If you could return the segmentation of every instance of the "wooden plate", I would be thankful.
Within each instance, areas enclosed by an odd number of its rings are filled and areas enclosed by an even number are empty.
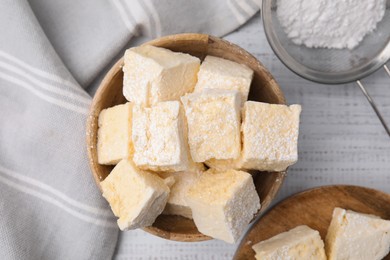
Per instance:
[[[254,75],[249,96],[250,100],[260,101],[268,103],[279,104],[285,104],[285,100],[283,94],[278,85],[272,76],[262,64],[253,56],[238,46],[237,46],[219,38],[203,34],[181,34],[163,37],[144,44],[146,44],[162,47],[172,50],[191,54],[198,57],[203,60],[205,56],[211,55],[223,58],[247,65],[254,71]],[[122,68],[124,59],[120,59],[111,69],[104,78],[95,95],[90,109],[90,113],[87,122],[87,148],[90,167],[97,185],[100,189],[100,183],[109,174],[113,167],[104,165],[99,165],[97,161],[97,151],[96,146],[97,142],[98,116],[102,109],[125,103],[126,101],[122,93],[123,81],[123,75]],[[145,228],[146,231],[153,234],[167,239],[179,241],[198,241],[212,239],[200,233],[197,229],[193,221],[179,216],[160,215],[152,226]],[[258,214],[264,211],[271,203],[284,180],[285,172],[260,172],[254,175],[254,181],[256,189],[261,201],[262,207]]]
[[[256,222],[244,237],[237,250],[234,257],[235,260],[248,259],[254,259],[255,254],[251,247],[258,242],[268,239],[278,234],[289,230],[300,225],[306,225],[320,232],[321,237],[325,239],[328,226],[329,226],[334,208],[337,207],[348,209],[363,213],[373,214],[381,217],[381,218],[390,220],[390,195],[379,191],[367,188],[355,186],[346,186],[341,185],[337,186],[329,186],[312,189],[292,196],[279,203]],[[390,260],[390,254],[383,259]]]

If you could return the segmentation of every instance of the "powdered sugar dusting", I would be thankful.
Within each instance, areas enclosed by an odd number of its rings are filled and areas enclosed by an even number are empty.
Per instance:
[[[385,13],[386,4],[386,0],[284,0],[277,0],[277,16],[288,37],[296,44],[303,44],[308,47],[314,47],[337,48],[337,49],[346,48],[352,49],[358,45],[367,34],[375,30],[378,22],[381,21]]]

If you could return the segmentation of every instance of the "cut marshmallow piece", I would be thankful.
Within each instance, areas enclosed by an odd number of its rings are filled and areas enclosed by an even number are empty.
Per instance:
[[[201,65],[198,75],[198,81],[195,87],[194,92],[199,92],[205,89],[217,89],[236,90],[240,92],[241,102],[242,106],[246,100],[247,101],[251,83],[253,76],[253,70],[242,64],[237,63],[229,60],[217,57],[211,56],[207,56]]]
[[[232,90],[206,89],[199,93],[192,93],[181,98],[185,110],[188,127],[188,139],[191,155],[195,162],[203,162],[212,158],[219,159],[234,159],[239,157],[241,148],[240,129],[240,124],[241,120],[240,113],[240,99],[238,91]]]
[[[193,219],[199,231],[204,234],[231,243],[236,242],[260,208],[260,201],[253,182],[252,176],[248,173],[241,171],[230,170],[221,172],[211,169],[201,174],[193,186],[187,191],[186,201],[191,208]]]
[[[188,189],[193,186],[196,181],[205,169],[204,167],[199,167],[199,171],[189,171],[169,173],[170,172],[162,173],[158,174],[165,179],[174,178],[174,182],[170,188],[170,193],[168,201],[166,206],[162,214],[171,215],[177,215],[192,219],[192,212],[185,199],[187,195]]]
[[[256,252],[255,259],[260,260],[288,259],[291,260],[327,260],[324,248],[324,244],[320,236],[319,232],[308,227],[309,226],[302,225],[285,232],[279,234],[267,240],[258,243],[251,247]]]
[[[264,103],[251,101],[247,101],[244,106],[242,112],[242,118],[243,120],[241,129],[243,145],[241,155],[238,159],[232,160],[210,160],[206,163],[209,167],[223,170],[228,168],[241,169],[253,169],[263,171],[284,171],[289,166],[295,163],[298,158],[297,146],[299,129],[299,120],[301,109],[301,105],[293,105],[289,106]]]
[[[301,109],[301,105],[290,105],[292,106],[270,104],[258,102],[249,101],[245,103],[243,111],[243,121],[242,126],[243,140],[242,163],[244,169],[254,169],[268,171],[283,171],[289,166],[295,163],[298,158],[297,146],[299,129],[299,120]]]
[[[379,260],[384,258],[389,253],[390,247],[390,221],[381,219],[377,216],[359,213],[349,210],[338,208],[334,208],[333,215],[326,238],[326,253],[329,260]]]
[[[183,110],[179,101],[166,101],[149,108],[146,108],[139,105],[135,105],[133,111],[132,137],[134,148],[134,155],[133,159],[136,165],[142,169],[148,169],[156,171],[182,171],[187,170],[190,166],[190,161],[185,126],[185,119]]]
[[[100,183],[103,191],[103,195],[109,203],[114,214],[119,218],[117,222],[120,229],[125,230],[140,228],[152,225],[157,217],[163,211],[169,196],[169,188],[166,184],[163,179],[152,173],[138,169],[130,160],[123,160],[114,167],[111,173],[107,176],[105,180]]]
[[[178,100],[184,94],[192,92],[197,81],[197,75],[200,65],[200,60],[197,58],[188,54],[173,52],[167,49],[146,45],[131,48],[126,51],[124,57],[124,65],[123,70],[124,74],[123,93],[125,97],[128,101],[146,106],[150,106],[162,101]]]
[[[98,163],[101,164],[111,165],[116,164],[123,159],[131,158],[133,154],[133,148],[131,136],[132,110],[132,103],[127,103],[102,110],[99,115],[98,124],[98,136],[97,147]]]

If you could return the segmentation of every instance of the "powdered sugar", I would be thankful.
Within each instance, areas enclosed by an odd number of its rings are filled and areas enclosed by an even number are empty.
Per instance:
[[[364,36],[375,29],[378,22],[381,21],[385,13],[386,4],[386,0],[277,0],[277,16],[288,37],[296,44],[303,44],[308,47],[343,48],[353,49],[361,42]]]

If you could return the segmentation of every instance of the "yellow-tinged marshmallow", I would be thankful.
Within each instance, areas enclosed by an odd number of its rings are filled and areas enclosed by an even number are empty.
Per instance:
[[[346,210],[339,208],[334,208],[333,215],[326,238],[326,253],[329,260],[379,260],[384,258],[389,253],[390,247],[390,221],[381,219],[377,216],[359,213],[350,210]]]
[[[133,109],[132,137],[134,148],[134,155],[133,159],[136,165],[143,169],[148,169],[156,171],[183,171],[188,169],[192,163],[189,154],[185,128],[185,119],[183,110],[179,101],[168,101],[161,102],[154,106],[146,108],[136,104]]]
[[[234,159],[239,157],[241,148],[240,131],[240,102],[239,91],[233,90],[205,89],[204,91],[187,95],[181,98],[183,104],[185,109],[188,127],[188,138],[191,155],[195,162],[203,162],[212,158],[219,159]]]
[[[217,89],[238,90],[240,93],[242,104],[247,100],[253,75],[253,70],[242,64],[237,63],[229,60],[212,56],[207,56],[201,65],[198,75],[198,81],[195,87],[195,92],[199,92],[203,90],[208,88],[213,89]]]
[[[251,101],[247,101],[244,106],[242,112],[242,118],[243,120],[241,129],[243,146],[240,158],[233,160],[210,160],[206,163],[209,167],[222,170],[227,168],[244,169],[254,169],[264,171],[282,171],[297,161],[298,157],[297,147],[299,128],[299,120],[301,109],[301,105],[293,105],[289,106],[263,103]]]
[[[133,157],[133,147],[131,139],[132,106],[131,102],[102,110],[99,115],[98,124],[99,128],[98,133],[97,152],[99,164],[117,164],[120,160]]]
[[[225,160],[211,159],[205,162],[206,165],[210,168],[223,171],[223,170],[234,169],[239,170],[243,169],[242,160],[242,153],[241,156],[237,159],[229,159]]]
[[[252,176],[248,173],[241,171],[229,170],[221,172],[211,169],[199,175],[200,176],[193,186],[188,190],[186,200],[191,209],[194,221],[199,231],[204,234],[231,243],[236,242],[253,218],[255,213],[260,209],[260,201],[253,182]]]
[[[324,249],[324,244],[320,236],[319,232],[308,227],[308,226],[303,225],[279,234],[267,240],[258,243],[251,247],[256,253],[255,258],[259,260],[289,259],[290,260],[326,260],[326,257]]]
[[[127,100],[139,104],[150,106],[162,101],[178,100],[183,95],[187,93],[192,92],[197,81],[197,75],[200,65],[200,60],[197,58],[188,54],[173,52],[167,49],[146,45],[131,48],[126,51],[124,57],[124,65],[123,69],[124,73],[123,93]]]
[[[169,196],[169,188],[166,184],[163,179],[152,173],[138,169],[130,160],[123,160],[116,165],[112,171],[101,184],[103,195],[109,203],[115,216],[119,218],[117,222],[120,230],[127,230],[139,228],[152,225],[159,214],[163,211]]]
[[[177,215],[192,219],[192,213],[190,208],[185,200],[186,195],[189,188],[192,187],[201,174],[201,172],[205,170],[204,166],[200,167],[198,171],[192,170],[194,171],[172,172],[173,173],[167,172],[163,173],[159,173],[160,176],[166,179],[166,180],[170,178],[174,178],[174,182],[170,189],[170,193],[168,201],[164,210],[162,214],[171,215]]]

